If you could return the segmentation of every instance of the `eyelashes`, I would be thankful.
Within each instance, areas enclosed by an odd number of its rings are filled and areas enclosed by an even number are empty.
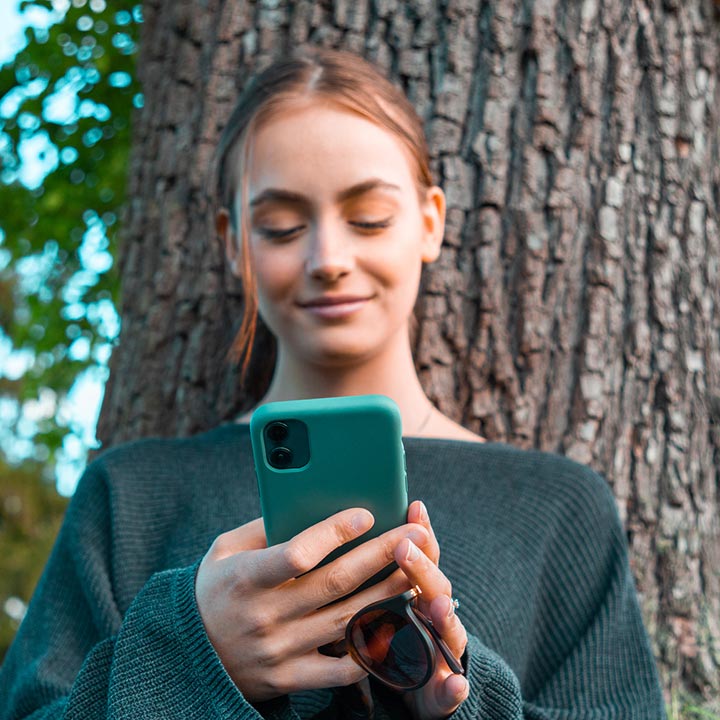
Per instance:
[[[268,239],[286,239],[290,237],[304,229],[304,226],[299,226],[295,228],[285,229],[259,228],[258,231],[261,236]]]
[[[389,227],[391,223],[390,219],[374,222],[351,222],[350,224],[356,227],[363,229],[381,229]]]
[[[268,239],[277,240],[289,239],[306,229],[306,225],[300,225],[294,227],[285,229],[273,228],[258,228],[257,231],[261,236]],[[348,224],[361,231],[373,232],[385,229],[391,225],[393,221],[389,218],[381,221],[369,222],[352,221]]]

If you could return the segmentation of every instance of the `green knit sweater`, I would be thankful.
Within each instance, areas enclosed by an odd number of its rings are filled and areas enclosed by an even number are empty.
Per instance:
[[[106,452],[88,467],[72,500],[52,555],[0,674],[0,720],[27,718],[249,719],[262,717],[286,720],[332,714],[332,691],[303,693],[255,707],[247,702],[225,671],[204,630],[193,592],[198,563],[216,536],[260,515],[247,425],[227,425],[190,439],[138,441]],[[420,438],[405,438],[411,499],[424,499],[441,546],[441,565],[461,603],[460,615],[469,635],[465,661],[471,694],[452,717],[460,719],[655,719],[665,717],[659,682],[629,570],[625,540],[612,494],[604,481],[588,469],[562,457],[492,444]],[[381,717],[405,717],[404,706],[388,692],[376,693]]]

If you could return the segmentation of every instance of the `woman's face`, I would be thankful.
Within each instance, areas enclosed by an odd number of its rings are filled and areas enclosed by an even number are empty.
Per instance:
[[[375,355],[402,333],[407,343],[408,323],[417,295],[422,263],[434,260],[439,252],[444,226],[444,197],[440,188],[432,188],[421,204],[409,155],[397,136],[356,115],[332,106],[313,106],[284,112],[260,128],[251,141],[248,174],[249,249],[257,284],[259,311],[283,350],[309,362],[338,366]],[[239,269],[238,252],[231,259]],[[240,217],[239,192],[235,203]]]

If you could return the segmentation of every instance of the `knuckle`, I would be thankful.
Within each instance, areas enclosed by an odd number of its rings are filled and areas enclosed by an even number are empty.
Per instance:
[[[463,624],[458,620],[457,620],[460,643],[463,650],[464,651],[466,644],[467,646],[468,636],[467,631]]]
[[[467,638],[459,640],[455,654],[456,658],[463,664],[463,657],[465,654],[467,646]]]
[[[273,667],[277,665],[279,661],[283,656],[283,649],[278,641],[274,639],[268,638],[257,644],[255,651],[255,659],[258,664],[265,667]]]
[[[356,612],[354,608],[350,608],[345,610],[335,617],[333,627],[334,634],[339,637],[343,637],[349,622]]]
[[[460,621],[456,619],[452,623],[447,632],[448,638],[457,651],[456,656],[461,657],[464,653],[467,645],[468,639],[467,631]]]
[[[350,518],[343,518],[343,519],[333,524],[333,528],[338,544],[341,545],[353,539],[357,533],[355,531],[352,525]]]
[[[461,632],[460,651],[461,649],[460,655],[464,654],[467,645],[468,639],[467,632],[463,626]]]
[[[380,549],[381,558],[385,561],[386,564],[394,560],[394,555],[395,549],[400,541],[400,540],[395,537],[388,537],[383,540]]]
[[[333,597],[342,596],[354,588],[356,584],[347,569],[341,566],[336,567],[331,567],[325,575],[324,579],[325,593]]]
[[[280,671],[279,669],[272,669],[265,674],[264,683],[268,691],[268,695],[271,697],[275,697],[286,694],[292,687],[292,683],[289,678],[287,672]]]
[[[308,547],[297,541],[288,542],[283,551],[284,560],[290,570],[296,575],[300,575],[312,569],[313,565],[310,558],[310,553]]]
[[[246,575],[236,562],[225,564],[222,568],[218,568],[222,585],[226,591],[235,596],[240,596],[248,590],[248,580]]]
[[[212,557],[213,559],[225,557],[228,553],[228,548],[229,542],[226,534],[222,534],[217,536],[212,543],[208,552],[208,556]]]
[[[245,623],[247,632],[252,636],[264,638],[268,636],[275,625],[275,618],[267,608],[261,605],[255,604],[252,608],[248,610],[245,616]]]

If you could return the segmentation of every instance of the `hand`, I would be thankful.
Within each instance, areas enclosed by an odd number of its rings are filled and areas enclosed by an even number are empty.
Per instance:
[[[321,655],[316,649],[343,636],[348,619],[364,606],[404,591],[410,587],[404,574],[398,570],[381,582],[329,607],[324,606],[345,596],[390,563],[399,544],[407,538],[423,548],[430,539],[427,529],[419,524],[403,525],[366,542],[321,568],[313,569],[328,553],[369,530],[375,520],[368,511],[356,508],[341,512],[311,527],[285,543],[267,548],[262,519],[255,520],[217,538],[201,562],[196,579],[196,600],[208,636],[230,676],[246,698],[253,703],[300,690],[347,685],[359,681],[367,674],[348,657],[337,658]]]
[[[403,540],[395,550],[395,560],[412,585],[418,585],[422,592],[419,601],[419,609],[431,619],[436,630],[445,641],[456,658],[460,659],[464,653],[467,642],[467,634],[453,607],[451,583],[438,567],[439,547],[424,504],[417,501],[411,504],[408,513],[408,522],[420,524],[428,531],[430,539],[422,551],[409,539]],[[407,705],[416,719],[444,718],[452,714],[468,696],[469,685],[465,677],[452,673],[441,655],[438,651],[435,674],[425,686],[404,696]]]

